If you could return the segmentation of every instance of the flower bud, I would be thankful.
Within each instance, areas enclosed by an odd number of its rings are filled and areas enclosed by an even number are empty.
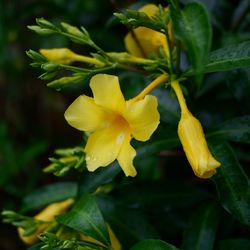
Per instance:
[[[178,135],[183,147],[184,151],[191,166],[196,176],[203,178],[209,178],[216,173],[216,169],[221,165],[212,155],[208,147],[203,130],[200,121],[194,117],[188,109],[180,86],[178,81],[172,81],[171,85],[175,92],[179,103],[181,108],[181,117],[180,121],[178,125]]]
[[[180,121],[178,127],[178,134],[184,150],[187,158],[196,176],[203,178],[209,178],[216,173],[216,168],[221,165],[212,155],[208,147],[202,127],[198,119],[196,119],[190,112],[182,113]]]
[[[54,62],[55,63],[64,64],[68,64],[72,63],[75,59],[76,54],[70,50],[66,48],[55,48],[53,49],[40,49],[39,52],[50,61]]]
[[[55,216],[60,214],[66,211],[68,207],[72,205],[74,201],[73,199],[68,199],[63,201],[50,204],[33,218],[37,220],[45,223],[40,224],[36,230],[35,232],[28,236],[24,236],[24,231],[25,230],[20,227],[17,229],[18,231],[19,236],[23,242],[27,244],[28,245],[34,244],[38,239],[38,235],[42,233],[49,225],[54,219]]]

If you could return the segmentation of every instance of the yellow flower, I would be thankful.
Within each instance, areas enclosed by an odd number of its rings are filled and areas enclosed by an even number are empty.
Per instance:
[[[139,57],[145,57],[143,58],[149,57],[154,54],[159,54],[159,50],[162,46],[167,56],[169,55],[169,50],[166,37],[163,33],[155,31],[149,28],[143,27],[139,27],[134,29],[125,36],[125,46],[128,52],[133,55]],[[156,5],[152,4],[148,4],[144,6],[138,11],[146,13],[149,17],[151,17],[155,15],[159,9]],[[168,31],[170,38],[170,40],[173,40],[172,35],[171,27],[171,23],[169,21],[168,27]]]
[[[91,133],[88,139],[86,146],[84,150],[86,154],[86,163],[89,171],[94,171],[100,167],[105,167],[117,159],[126,176],[136,176],[136,171],[133,162],[136,152],[130,144],[132,137],[140,141],[144,141],[148,140],[159,124],[159,114],[157,110],[157,98],[148,94],[139,100],[135,100],[125,101],[119,85],[118,77],[112,75],[102,74],[97,74],[90,81],[90,86],[93,93],[93,98],[83,95],[79,96],[68,108],[65,113],[65,118],[71,126],[79,130]]]
[[[38,237],[37,236],[43,232],[49,225],[54,219],[55,216],[60,214],[64,212],[73,204],[74,200],[72,199],[68,199],[61,202],[58,202],[50,204],[34,217],[34,219],[45,222],[45,223],[42,224],[38,226],[37,230],[35,232],[28,236],[24,236],[24,231],[21,227],[17,228],[19,236],[23,242],[29,245],[33,244],[38,241]]]
[[[203,178],[209,178],[216,173],[216,168],[218,168],[221,164],[214,158],[209,150],[202,127],[198,119],[193,116],[188,109],[181,89],[178,81],[173,81],[171,85],[173,88],[177,96],[181,109],[181,117],[180,121],[178,125],[178,134],[184,150],[188,160],[196,176]]]

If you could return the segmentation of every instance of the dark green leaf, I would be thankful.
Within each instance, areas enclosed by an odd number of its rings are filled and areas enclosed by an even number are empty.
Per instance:
[[[208,203],[199,208],[197,212],[193,215],[185,231],[183,241],[182,250],[211,250],[213,249],[218,223],[219,212],[219,208],[217,204],[212,203]]]
[[[246,143],[250,143],[250,116],[244,116],[242,117],[238,117],[231,120],[226,121],[221,124],[217,125],[216,127],[212,128],[212,131],[208,133],[208,137],[214,137],[214,136],[218,137],[218,136],[231,141]]]
[[[97,170],[94,172],[89,172],[84,175],[82,181],[81,179],[80,190],[78,191],[89,192],[94,192],[99,186],[107,184],[113,181],[113,180],[121,170],[121,169],[117,162],[114,162],[109,166],[105,168],[101,168]]]
[[[216,250],[249,250],[250,248],[250,240],[248,239],[226,239],[228,240],[223,240],[219,241],[218,248],[217,246]]]
[[[122,244],[124,249],[127,249],[132,246],[137,242],[149,238],[157,238],[159,237],[152,225],[148,222],[146,217],[142,211],[139,211],[131,207],[129,207],[120,201],[114,199],[109,196],[101,194],[97,194],[97,201],[106,219],[111,226],[119,240],[120,240]]]
[[[205,68],[205,72],[210,72],[225,71],[240,68],[246,68],[250,67],[250,41],[246,41],[241,43],[228,46],[228,47],[221,48],[215,51],[212,51],[209,56],[209,61]]]
[[[173,148],[179,145],[180,143],[179,138],[178,140],[177,134],[175,138],[175,136],[170,136],[170,138],[162,140],[159,140],[148,144],[140,147],[137,151],[137,158],[144,157],[147,155],[152,155],[156,153],[162,151],[160,150],[165,150]]]
[[[222,205],[225,209],[242,223],[246,225],[250,225],[250,185],[249,180],[247,176],[238,161],[232,149],[227,143],[222,141],[220,141],[211,143],[211,149],[216,159],[221,162],[221,167],[219,167],[216,174],[212,178],[216,186],[220,201]]]
[[[41,243],[34,245],[27,249],[28,250],[41,250],[41,247],[44,245]]]
[[[24,198],[21,211],[25,212],[32,209],[47,205],[48,204],[76,196],[77,191],[77,187],[76,183],[72,182],[60,182],[53,184],[43,187],[42,188],[35,191],[29,195]]]
[[[155,239],[148,239],[143,241],[142,241],[138,243],[131,248],[131,250],[179,250],[176,247],[161,240]]]
[[[98,206],[96,203],[95,199],[91,194],[84,193],[77,201],[71,211],[65,214],[57,216],[57,219],[59,222],[67,226],[85,234],[101,242],[106,245],[110,245],[110,241],[109,236],[106,225]]]
[[[203,5],[199,3],[195,2],[186,5],[182,11],[178,11],[176,8],[172,7],[170,11],[173,24],[173,31],[176,38],[180,40],[187,51],[190,63],[193,69],[196,74],[202,74],[205,66],[207,64],[209,51],[210,51],[212,33],[207,11]]]

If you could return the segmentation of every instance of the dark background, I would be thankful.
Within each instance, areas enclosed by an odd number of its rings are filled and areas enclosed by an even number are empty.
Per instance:
[[[35,17],[43,17],[55,23],[67,22],[75,26],[84,26],[90,33],[94,41],[106,51],[124,51],[123,38],[127,31],[125,27],[121,25],[112,17],[112,13],[121,10],[130,6],[137,7],[149,1],[117,0],[110,1],[106,0],[46,0],[40,1],[36,0],[16,1],[0,0],[0,7],[0,209],[10,209],[18,211],[23,197],[37,187],[53,182],[55,178],[51,175],[42,174],[42,170],[48,163],[48,156],[52,155],[55,148],[67,147],[79,143],[81,139],[77,131],[71,129],[64,120],[63,114],[67,107],[75,97],[81,87],[60,92],[47,88],[45,83],[37,77],[42,72],[29,66],[30,60],[24,52],[30,49],[37,50],[41,48],[68,47],[79,53],[84,54],[89,52],[88,48],[73,44],[67,39],[57,36],[40,36],[27,29],[27,25],[35,25]],[[212,13],[211,18],[214,26],[213,43],[213,48],[219,47],[229,43],[237,42],[241,37],[234,35],[233,21],[235,17],[235,8],[245,1],[217,1],[203,1]],[[0,232],[0,249],[5,250],[21,250],[26,248],[18,238],[14,227],[1,223]],[[239,79],[239,71],[229,76],[234,80]],[[249,16],[243,24],[242,29],[249,24]],[[150,1],[165,5],[167,1]],[[243,93],[234,93],[242,100]],[[250,107],[246,100],[245,110]],[[221,35],[222,29],[226,34]]]

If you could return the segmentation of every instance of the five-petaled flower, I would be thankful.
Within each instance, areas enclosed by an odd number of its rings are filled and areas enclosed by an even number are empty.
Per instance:
[[[84,150],[86,154],[86,163],[89,171],[93,171],[100,167],[105,167],[117,159],[126,176],[136,176],[136,170],[133,164],[133,160],[136,154],[135,149],[129,144],[132,138],[141,141],[147,141],[158,126],[160,117],[157,108],[158,103],[156,97],[149,95],[144,96],[141,100],[133,100],[125,101],[123,94],[122,94],[117,76],[102,74],[97,74],[90,79],[90,84],[93,94],[93,98],[85,95],[79,96],[68,108],[65,113],[65,118],[70,125],[76,129],[90,133],[86,146]]]

